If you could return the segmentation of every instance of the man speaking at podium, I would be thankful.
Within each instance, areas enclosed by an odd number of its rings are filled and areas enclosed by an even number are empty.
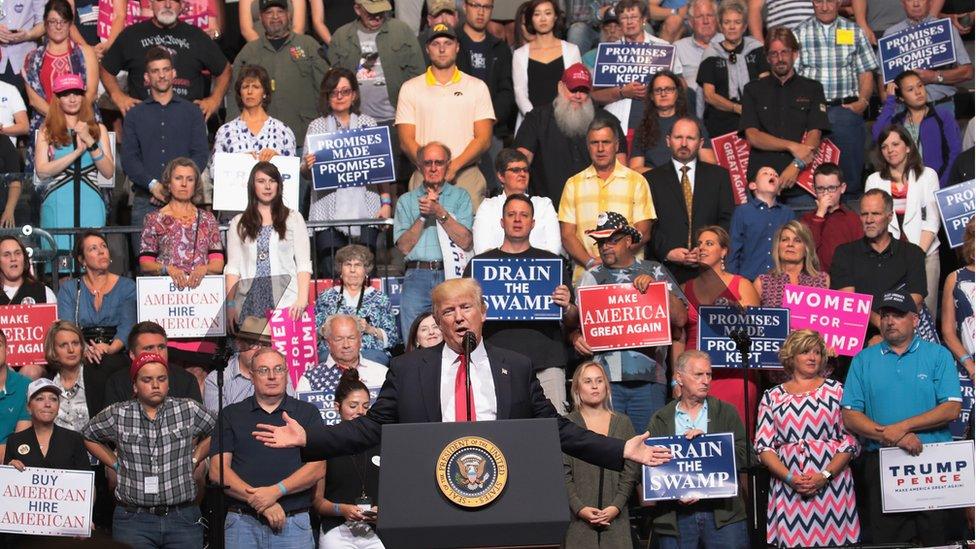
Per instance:
[[[382,424],[468,421],[485,421],[499,419],[557,418],[562,452],[604,468],[622,470],[625,459],[652,466],[660,465],[670,459],[670,452],[664,448],[644,445],[648,433],[623,441],[602,436],[582,428],[559,415],[545,396],[533,373],[530,361],[523,355],[485,344],[481,338],[486,309],[479,284],[471,279],[452,279],[438,285],[432,292],[433,311],[444,337],[444,344],[428,349],[421,349],[393,359],[385,383],[366,416],[329,427],[319,426],[307,433],[294,419],[283,413],[284,426],[258,424],[254,437],[271,447],[303,447],[301,452],[303,461],[314,461],[358,453],[379,443]],[[464,350],[465,338],[473,349],[470,354],[470,385],[465,378]]]

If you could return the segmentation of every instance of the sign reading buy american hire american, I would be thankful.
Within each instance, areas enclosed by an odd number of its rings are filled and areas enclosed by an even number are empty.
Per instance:
[[[671,335],[667,282],[650,283],[645,292],[641,293],[631,283],[588,286],[579,288],[577,301],[584,340],[593,351],[616,350],[652,346],[671,345]]]
[[[487,320],[560,320],[562,316],[562,308],[553,302],[552,295],[556,288],[562,284],[563,262],[559,259],[541,259],[506,258],[502,259],[471,259],[471,275],[482,287],[484,298],[488,305]]]
[[[23,534],[86,537],[91,537],[91,519],[94,496],[94,473],[89,471],[66,470],[28,467],[23,471],[17,471],[13,466],[0,466],[0,532]],[[7,452],[15,457],[28,454],[31,450],[27,444],[9,448]]]
[[[378,126],[337,132],[326,134],[307,135],[310,150],[306,152],[315,154],[315,161],[312,167],[313,187],[317,190],[327,190],[395,181],[393,150],[388,126]]]
[[[669,462],[655,467],[643,466],[642,481],[644,501],[723,498],[736,496],[738,492],[734,438],[732,432],[700,435],[690,440],[683,436],[648,438],[645,445],[667,447],[673,456]]]
[[[225,278],[221,275],[204,276],[197,287],[179,289],[170,276],[137,276],[137,317],[139,321],[152,321],[162,326],[170,338],[223,337],[226,333],[225,310]]]

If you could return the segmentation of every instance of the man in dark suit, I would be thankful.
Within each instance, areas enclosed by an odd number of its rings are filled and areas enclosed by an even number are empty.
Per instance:
[[[602,436],[586,430],[558,415],[533,374],[530,360],[520,354],[485,344],[481,338],[486,309],[479,284],[471,279],[453,279],[440,284],[432,292],[433,310],[444,337],[444,344],[428,349],[422,349],[394,359],[381,392],[365,416],[328,427],[317,427],[308,433],[284,412],[285,426],[259,424],[254,434],[257,439],[272,447],[302,447],[303,461],[315,461],[360,452],[379,443],[382,424],[466,421],[504,419],[553,418],[558,420],[560,440],[563,452],[601,467],[620,471],[626,459],[653,466],[666,462],[671,457],[668,449],[644,445],[647,434],[635,436],[626,442]],[[470,409],[466,407],[464,368],[461,363],[464,335],[471,331],[477,344],[471,355]]]
[[[649,244],[652,254],[667,267],[680,284],[696,276],[698,267],[698,249],[692,247],[691,239],[696,228],[707,225],[719,225],[728,230],[734,207],[731,182],[727,171],[722,167],[698,161],[698,153],[703,143],[699,123],[691,117],[682,117],[675,122],[667,139],[667,144],[672,154],[672,162],[654,169],[646,174],[658,219]]]

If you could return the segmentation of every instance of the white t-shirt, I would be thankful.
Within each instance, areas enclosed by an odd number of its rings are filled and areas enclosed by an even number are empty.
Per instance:
[[[14,120],[14,114],[23,111],[26,113],[26,107],[22,97],[15,86],[4,82],[0,82],[0,124],[7,126],[13,124]],[[16,146],[16,137],[10,135],[9,139]]]

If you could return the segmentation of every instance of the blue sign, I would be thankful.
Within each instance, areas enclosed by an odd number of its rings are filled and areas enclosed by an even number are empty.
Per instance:
[[[649,438],[645,443],[650,446],[665,446],[671,451],[672,457],[669,462],[655,467],[643,466],[642,481],[644,501],[691,499],[708,499],[736,497],[738,493],[734,438],[732,433],[703,434],[689,440],[683,436]]]
[[[751,340],[749,368],[782,369],[778,356],[779,350],[789,333],[790,310],[783,308],[756,308],[752,307],[742,310],[733,307],[699,306],[699,320],[698,349],[709,354],[713,368],[742,368],[742,358],[729,334],[741,329]]]
[[[970,180],[940,190],[935,193],[937,204],[947,238],[951,248],[962,246],[964,239],[965,227],[974,215],[974,208],[976,200],[976,180]]]
[[[598,45],[593,74],[593,87],[621,86],[631,82],[648,83],[649,76],[662,70],[671,69],[674,56],[674,46],[665,44],[645,43],[602,43]]]
[[[563,264],[562,259],[529,259],[525,258],[481,259],[471,259],[471,276],[481,284],[484,298],[488,305],[487,320],[560,320],[562,316],[562,308],[553,301],[552,294],[562,282]]]
[[[971,415],[974,409],[974,383],[968,376],[966,371],[961,365],[957,365],[958,373],[962,396],[962,408],[959,416],[948,424],[954,440],[960,440],[964,439],[971,420]]]
[[[906,70],[922,68],[930,69],[955,63],[956,56],[950,19],[941,19],[915,26],[878,39],[878,45],[883,79],[885,83],[893,81],[898,75]]]
[[[385,125],[351,130],[345,130],[333,133],[308,135],[309,149],[306,154],[311,153],[315,155],[315,161],[312,166],[313,187],[317,190],[330,190],[339,188],[354,187],[395,181],[394,160],[389,130]]]
[[[321,390],[319,391],[297,392],[295,397],[299,400],[310,403],[318,409],[325,425],[333,425],[339,423],[340,419],[339,413],[334,405],[334,391]]]

